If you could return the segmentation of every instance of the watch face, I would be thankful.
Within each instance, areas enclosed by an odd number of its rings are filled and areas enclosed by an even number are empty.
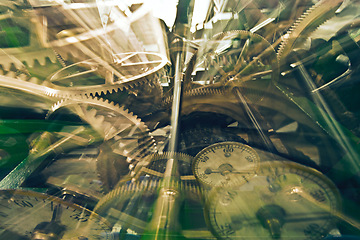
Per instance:
[[[343,236],[354,238],[360,236],[360,210],[359,89],[359,25],[360,2],[355,0],[126,0],[2,0],[0,7],[0,239],[69,239],[73,240],[108,239],[327,239]]]
[[[0,228],[2,237],[9,239],[111,239],[111,227],[106,220],[86,209],[77,205],[67,202],[55,197],[30,191],[12,190],[2,190],[0,193],[1,219],[2,217]]]
[[[335,226],[335,217],[340,205],[338,192],[335,186],[322,174],[310,168],[297,164],[289,162],[285,162],[272,161],[262,163],[257,175],[244,184],[224,189],[225,188],[214,189],[208,202],[208,213],[209,222],[212,227],[215,235],[222,239],[246,239],[250,238],[269,239],[289,239],[294,236],[300,239],[321,238],[331,229]]]
[[[204,184],[212,186],[224,186],[236,184],[246,181],[253,175],[255,175],[259,164],[259,157],[256,150],[244,144],[236,142],[223,142],[208,146],[197,154],[194,160],[193,167],[195,176],[197,177],[198,181]]]

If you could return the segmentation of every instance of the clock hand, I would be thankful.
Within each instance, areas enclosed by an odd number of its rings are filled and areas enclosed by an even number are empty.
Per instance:
[[[66,229],[67,228],[63,225],[62,225],[60,221],[62,213],[62,208],[60,203],[53,208],[53,212],[52,217],[50,222],[42,222],[40,223],[35,227],[31,237],[32,240],[59,240],[63,237],[62,236]]]

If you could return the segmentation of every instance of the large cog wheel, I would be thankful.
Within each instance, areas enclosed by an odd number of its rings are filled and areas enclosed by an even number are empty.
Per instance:
[[[228,85],[232,86],[243,87],[255,85],[262,88],[267,88],[271,81],[275,81],[278,77],[278,64],[275,50],[271,44],[260,35],[247,31],[237,30],[217,34],[202,47],[197,52],[192,58],[189,63],[185,75],[185,83],[188,89],[204,86],[224,86]]]
[[[64,99],[54,105],[48,115],[51,116],[62,109],[66,108],[77,114],[80,118],[89,123],[104,139],[106,141],[113,138],[118,139],[118,136],[125,133],[138,138],[138,135],[148,131],[146,125],[139,119],[127,110],[106,100],[89,97],[78,97],[80,98]]]
[[[100,148],[100,152],[98,159],[97,168],[104,192],[108,192],[113,189],[126,182],[133,181],[140,181],[144,179],[158,180],[163,179],[167,160],[172,158],[178,161],[178,170],[180,175],[180,179],[185,180],[195,180],[191,170],[191,166],[193,157],[182,153],[173,153],[169,152],[161,153],[153,153],[145,156],[139,161],[134,161],[130,162],[124,157],[117,154],[113,153],[109,147],[103,144]]]
[[[150,14],[150,9],[145,3],[134,4],[130,3],[110,4],[111,13],[103,13],[102,10],[106,11],[100,2],[93,2],[79,8],[77,3],[60,2],[55,4],[52,8],[44,10],[42,3],[33,2],[34,12],[41,21],[39,28],[45,32],[42,37],[46,45],[54,49],[60,62],[64,67],[47,78],[47,86],[56,90],[57,95],[65,97],[76,95],[109,93],[133,87],[146,82],[158,80],[159,75],[163,75],[162,70],[169,62],[165,48],[166,42],[166,35],[160,21]],[[150,38],[148,32],[157,32],[157,38]],[[90,14],[93,18],[87,18]],[[145,30],[139,32],[139,28]]]
[[[153,180],[145,179],[142,181],[138,181],[124,184],[110,192],[99,201],[94,210],[98,214],[104,217],[112,224],[121,229],[120,234],[123,238],[125,236],[129,237],[139,235],[146,231],[150,221],[149,220],[154,215],[153,210],[153,206],[159,196],[159,191],[161,188],[161,180]],[[201,191],[199,187],[193,184],[181,182],[178,187],[178,189],[183,195],[183,199],[180,208],[180,216],[178,216],[181,226],[182,224],[183,235],[186,235],[186,229],[190,227],[191,234],[201,233],[206,226],[203,217],[201,202]],[[208,236],[212,236],[209,232]]]
[[[225,88],[199,88],[184,93],[182,105],[182,126],[189,128],[182,133],[183,139],[180,146],[181,150],[188,154],[193,155],[209,144],[224,141],[234,141],[246,143],[250,146],[269,151],[268,146],[259,135],[258,131],[246,117],[241,105],[232,93]],[[263,120],[262,126],[260,130],[266,134],[276,153],[286,158],[290,158],[294,161],[313,167],[320,168],[328,166],[329,156],[325,152],[326,146],[331,146],[331,142],[321,128],[315,124],[310,118],[294,105],[286,100],[286,97],[280,92],[275,89],[272,91],[263,91],[255,89],[251,93],[254,97],[261,96],[264,100],[255,102],[251,104],[256,111],[258,121]],[[318,141],[312,139],[316,132],[319,136]],[[337,157],[331,157],[331,161],[336,161]],[[171,102],[171,98],[167,101]],[[295,143],[299,140],[299,144]]]
[[[97,167],[100,175],[109,177],[111,180],[111,171],[116,171],[111,164],[112,161],[124,161],[126,166],[134,161],[138,162],[145,156],[155,150],[155,141],[148,133],[149,131],[147,127],[139,118],[123,108],[113,104],[105,100],[94,98],[84,97],[64,100],[53,106],[52,111],[49,116],[50,118],[58,114],[63,110],[65,113],[70,110],[91,126],[103,138],[104,142],[100,149],[100,154],[97,159]],[[109,189],[112,185],[109,181],[104,180],[105,189]],[[126,167],[124,171],[130,171]]]
[[[15,40],[10,38],[11,34],[5,34],[6,37],[1,39],[2,45],[2,51],[0,54],[0,64],[5,71],[9,71],[12,67],[18,70],[23,71],[27,66],[32,67],[37,64],[45,65],[47,61],[54,63],[58,62],[56,55],[52,49],[44,46],[41,41],[41,37],[37,29],[37,19],[31,10],[29,5],[24,2],[16,1],[7,2],[0,4],[1,11],[0,9],[2,19],[0,25],[5,28],[15,32]],[[10,24],[11,28],[8,28]]]
[[[108,66],[102,65],[93,60],[88,60],[71,65],[61,69],[50,76],[47,82],[47,86],[57,90],[59,95],[66,96],[85,94],[89,94],[115,92],[151,81],[158,81],[163,75],[163,71],[160,70],[167,64],[167,59],[163,56],[159,54],[143,52],[135,52],[133,53],[124,53],[118,61],[109,65],[113,66],[110,70]],[[142,68],[145,72],[141,74],[137,74],[141,70],[137,69],[124,70],[121,68],[127,68],[132,67],[141,59],[145,59]]]
[[[278,56],[281,65],[281,67],[285,57],[289,54],[292,49],[294,49],[299,42],[303,42],[309,34],[316,30],[319,26],[329,19],[335,15],[336,11],[340,6],[343,2],[343,0],[334,0],[336,1],[328,0],[321,0],[314,5],[310,8],[301,16],[298,19],[294,24],[283,37],[283,39],[279,47]]]

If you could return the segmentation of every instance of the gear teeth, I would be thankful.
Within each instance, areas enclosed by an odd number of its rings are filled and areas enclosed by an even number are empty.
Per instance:
[[[334,15],[336,10],[344,0],[321,0],[312,6],[303,13],[295,22],[289,29],[283,37],[283,39],[278,49],[278,58],[279,62],[292,48],[299,36],[305,36],[314,31],[322,24],[332,17],[327,15],[328,13],[332,14],[332,10]],[[305,32],[306,27],[310,26],[312,27],[311,31]],[[320,16],[320,19],[317,17]]]
[[[48,114],[47,118],[54,112],[60,108],[66,100],[64,99],[62,99],[58,101],[54,104],[53,105],[48,112],[47,116]]]
[[[10,84],[9,85],[10,88],[21,89],[23,89],[21,90],[27,89],[31,92],[33,92],[37,94],[44,95],[44,96],[49,95],[46,91],[46,89],[41,86],[38,86],[42,83],[39,79],[34,77],[30,78],[27,74],[19,72],[11,71],[5,72],[7,73],[2,72],[2,75],[8,78],[13,79],[13,81],[9,80],[6,85]]]
[[[29,56],[28,57],[24,56],[26,57],[23,57],[23,63],[30,68],[33,68],[35,64],[35,60],[34,58]]]
[[[23,69],[23,63],[19,61],[17,61],[13,63],[12,64],[11,68],[14,67],[14,69]]]
[[[58,62],[58,61],[62,63],[64,62],[59,61],[61,60],[57,58],[56,54],[48,56],[48,58],[50,61],[50,62],[54,64]]]
[[[152,194],[157,195],[162,187],[162,180],[148,180],[132,182],[122,185],[115,189],[111,191],[101,199],[95,207],[93,212],[105,212],[108,207],[112,207],[119,204],[114,204],[114,202],[118,203],[127,201],[130,198],[136,195],[141,194]],[[203,192],[197,184],[186,182],[185,184],[184,182],[172,181],[170,184],[170,186],[174,187],[180,191],[185,193],[188,197],[192,198],[197,197],[200,201],[200,197]]]
[[[16,64],[12,62],[10,65],[10,70],[8,71],[12,71],[15,72],[19,69],[16,67]]]
[[[107,100],[95,98],[87,96],[81,96],[81,97],[70,99],[64,99],[54,104],[49,112],[48,117],[52,114],[57,110],[63,107],[70,106],[74,104],[86,104],[86,106],[91,106],[93,103],[95,108],[99,107],[107,109],[110,111],[114,111],[114,114],[119,114],[125,117],[123,119],[127,119],[129,126],[137,126],[132,130],[139,131],[143,133],[147,133],[150,131],[145,124],[135,115],[129,112],[129,110],[114,104],[114,103]],[[86,121],[90,123],[96,130],[101,132],[104,136],[104,140],[108,140],[111,138],[115,138],[116,134],[120,131],[120,135],[124,125],[119,125],[120,129],[118,129],[106,120],[106,116],[101,116],[97,115],[96,109],[92,109],[84,113],[84,116],[80,116]],[[117,149],[117,153],[123,155],[130,154],[131,158],[135,158],[138,154],[133,154],[135,150],[135,152],[141,153],[148,148],[150,149],[150,146],[145,148],[137,143],[139,133],[134,132],[136,139],[135,145],[124,144],[124,149]],[[142,135],[144,142],[147,136],[149,139],[153,139],[147,135]],[[126,143],[126,141],[124,140],[121,142]],[[121,137],[118,138],[122,139]]]
[[[45,94],[50,97],[56,98],[60,98],[59,97],[55,92],[51,91],[46,91]]]
[[[99,95],[104,95],[116,93],[125,89],[129,89],[138,87],[144,84],[154,81],[154,80],[159,81],[160,72],[163,73],[164,71],[163,69],[167,62],[166,57],[160,54],[146,52],[145,54],[155,55],[161,60],[157,66],[148,70],[148,72],[134,76],[129,78],[123,78],[121,82],[118,76],[112,76],[116,80],[111,84],[107,82],[103,83],[103,82],[95,84],[91,86],[60,86],[50,82],[49,81],[48,86],[54,89],[59,91],[59,96],[63,96],[67,94],[71,96],[78,95],[84,95],[89,94],[94,96]],[[80,51],[76,48],[69,47],[71,48],[59,48],[54,50],[55,54],[61,63],[63,63],[62,59],[66,59],[68,60],[73,59],[75,63],[80,63],[86,60],[80,60],[80,58],[84,58],[83,53],[77,53]],[[94,64],[99,64],[94,59],[85,61],[90,61]],[[162,91],[160,83],[154,85],[158,86]]]
[[[121,86],[122,89],[120,90],[125,90],[123,89],[127,90],[130,90],[135,87],[134,86],[133,84],[127,84],[129,85],[125,85]]]
[[[155,161],[160,160],[166,158],[174,158],[178,160],[182,160],[186,162],[192,162],[193,158],[193,157],[187,154],[178,152],[165,152],[161,153],[156,153],[151,157],[151,161]]]
[[[106,95],[106,91],[102,90],[100,91],[100,95]]]
[[[80,90],[64,90],[55,88],[54,90],[57,91],[57,97],[69,98],[74,97],[89,96],[94,97],[98,97],[102,95],[114,94],[120,91],[135,89],[139,86],[141,86],[144,84],[153,82],[153,78],[149,77],[151,78],[146,78],[139,80],[131,81],[120,85],[104,86],[106,87],[100,86],[97,88],[86,89]],[[158,85],[161,90],[161,94],[162,92],[162,88],[160,84],[158,84]],[[52,88],[52,86],[46,85],[51,88]]]
[[[12,71],[10,71],[4,75],[7,77],[14,78],[16,78],[16,73]]]
[[[24,74],[20,74],[18,77],[19,79],[23,81],[27,81],[28,79],[28,75]]]
[[[55,62],[53,62],[53,60],[49,57],[51,56],[46,56],[44,57],[45,61],[45,66],[48,65],[53,64],[57,62],[56,60],[56,56],[52,56],[52,58],[55,58]]]
[[[22,59],[22,64],[23,64],[28,67],[29,67],[33,66],[31,64],[34,60],[35,59],[25,56],[23,56]]]
[[[75,60],[74,53],[73,51],[65,51],[65,50],[61,48],[57,48],[56,50],[55,48],[55,51],[58,56],[58,58],[60,57],[63,61],[65,60],[69,61],[76,62]]]
[[[216,88],[208,87],[204,87],[202,88],[198,88],[187,91],[183,94],[184,98],[189,97],[203,96],[218,95],[225,95],[226,93],[227,88],[225,87]],[[163,102],[163,106],[167,106],[171,104],[172,102],[173,97],[167,97]]]
[[[37,66],[42,66],[42,64],[40,64],[41,59],[34,59],[32,65],[29,65],[29,67],[33,68]],[[44,60],[43,62],[45,62]]]
[[[36,59],[32,59],[27,61],[26,62],[28,66],[28,67],[33,68],[34,68],[34,66],[38,65],[36,64],[40,65],[38,60]]]
[[[41,58],[37,58],[37,60],[41,66],[45,66],[47,61],[45,57],[39,57]]]
[[[139,86],[139,83],[138,82],[134,82],[133,85],[134,88]]]
[[[9,72],[7,71],[10,71],[11,65],[13,63],[9,62],[4,62],[6,63],[2,63],[2,67],[5,71]]]

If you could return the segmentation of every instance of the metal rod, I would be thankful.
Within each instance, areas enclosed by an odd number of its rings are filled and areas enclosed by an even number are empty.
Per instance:
[[[142,240],[164,240],[181,239],[180,226],[178,220],[178,215],[180,210],[181,200],[181,194],[179,188],[180,177],[178,171],[178,164],[177,160],[171,154],[167,162],[162,184],[155,205],[152,219],[149,225],[149,233],[143,235]],[[182,55],[179,51],[176,56],[173,101],[171,119],[171,127],[169,146],[169,151],[175,153],[177,149],[179,124],[181,100],[181,63]]]
[[[177,152],[179,123],[181,100],[181,91],[182,87],[181,80],[181,63],[182,53],[178,52],[176,56],[175,74],[174,83],[173,102],[172,106],[171,121],[171,129],[170,134],[169,149],[168,147],[169,152]],[[164,178],[171,177],[177,175],[177,164],[175,160],[171,156],[167,163],[166,170],[164,174]]]
[[[174,153],[177,149],[177,143],[178,127],[179,123],[181,92],[181,61],[182,53],[178,52],[176,56],[175,74],[174,83],[173,101],[172,105],[171,122],[171,127],[172,125],[170,139],[169,151],[174,151]]]

